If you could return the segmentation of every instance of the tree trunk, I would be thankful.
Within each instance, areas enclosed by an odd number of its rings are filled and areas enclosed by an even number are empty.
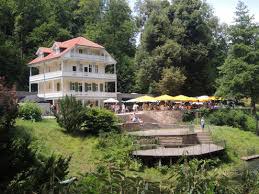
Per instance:
[[[251,102],[252,114],[255,115],[256,115],[256,99],[255,98],[251,98]]]

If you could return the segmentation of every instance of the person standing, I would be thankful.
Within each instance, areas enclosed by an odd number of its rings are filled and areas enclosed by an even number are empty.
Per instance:
[[[133,111],[136,112],[138,111],[138,106],[135,102],[133,106]]]
[[[205,126],[205,121],[204,117],[202,117],[200,122],[202,130],[204,130]]]

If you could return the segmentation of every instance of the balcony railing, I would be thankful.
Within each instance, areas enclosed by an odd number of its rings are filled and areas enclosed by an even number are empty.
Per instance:
[[[62,76],[66,77],[80,77],[96,79],[101,79],[116,80],[117,77],[116,74],[101,73],[97,73],[79,72],[68,71],[70,72],[55,71],[57,72],[50,72],[43,74],[41,74],[30,76],[30,82],[34,82],[50,79],[62,77]]]
[[[30,82],[38,81],[49,79],[57,78],[62,76],[62,71],[56,71],[54,72],[50,72],[43,74],[41,74],[30,76]]]
[[[108,79],[115,80],[116,78],[116,74],[100,73],[96,73],[80,72],[75,72],[69,71],[71,72],[63,72],[63,76],[79,77],[97,78],[98,79]]]
[[[81,53],[83,54],[79,53],[71,53],[71,55],[70,56],[74,58],[80,59],[84,59],[97,62],[105,62],[111,64],[115,63],[114,62],[110,56],[106,56],[94,55],[85,54]]]
[[[38,93],[38,97],[45,98],[59,98],[67,95],[70,96],[70,95],[75,96],[81,97],[98,98],[116,98],[117,96],[118,95],[114,92],[102,92],[98,91],[94,92],[93,91],[83,92],[73,92],[75,91],[63,92],[63,94],[60,90],[60,92],[54,91],[55,92],[42,93]]]

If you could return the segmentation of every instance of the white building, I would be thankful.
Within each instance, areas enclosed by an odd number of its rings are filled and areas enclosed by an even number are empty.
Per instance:
[[[32,85],[36,84],[38,91],[38,97],[44,98],[46,100],[51,100],[54,104],[59,99],[67,95],[72,95],[81,100],[85,104],[103,105],[103,100],[110,98],[117,98],[117,85],[116,66],[116,62],[106,50],[104,47],[82,37],[78,37],[64,42],[55,42],[51,48],[40,47],[36,53],[38,57],[31,61],[28,65],[30,68],[29,89],[31,92]]]

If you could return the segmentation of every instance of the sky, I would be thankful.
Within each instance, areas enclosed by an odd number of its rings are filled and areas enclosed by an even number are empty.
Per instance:
[[[208,4],[210,4],[212,7],[216,16],[218,17],[221,23],[223,23],[232,24],[234,15],[235,8],[237,4],[238,0],[206,0]],[[249,10],[250,10],[250,14],[254,15],[255,21],[259,23],[259,0],[243,0],[243,2],[247,5]],[[135,1],[137,0],[128,0],[129,3],[132,10],[133,10]]]

